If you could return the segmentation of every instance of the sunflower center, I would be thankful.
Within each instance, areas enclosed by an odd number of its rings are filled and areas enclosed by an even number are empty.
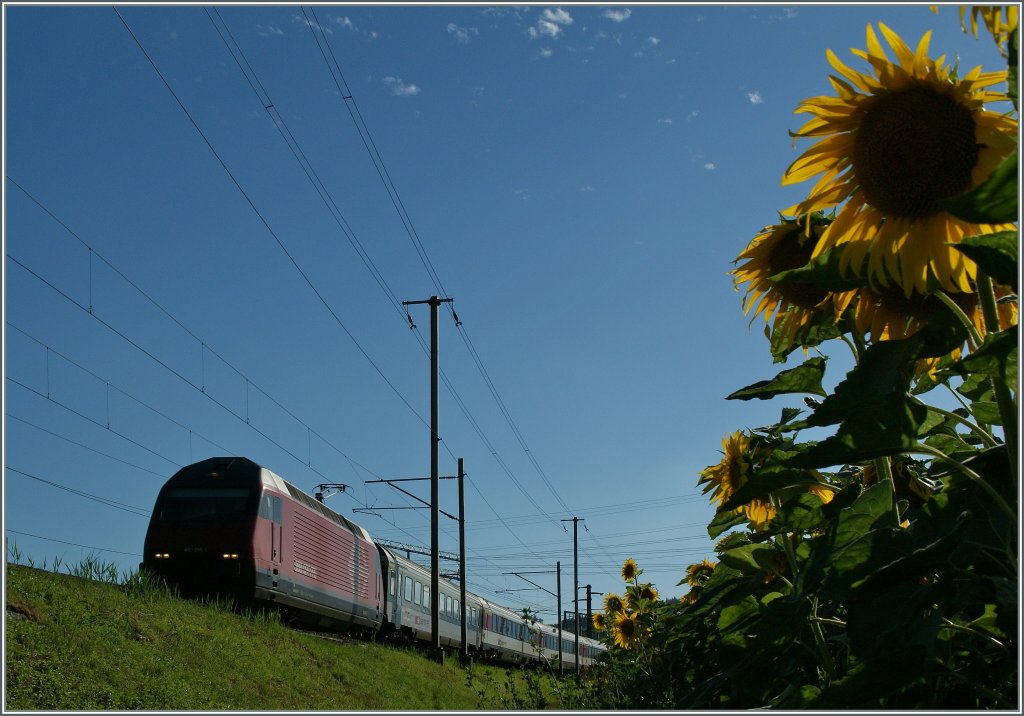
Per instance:
[[[940,211],[940,201],[959,195],[970,187],[972,171],[978,160],[978,147],[975,136],[975,123],[970,109],[953,98],[926,85],[917,85],[886,95],[867,112],[854,137],[853,170],[868,202],[888,216],[914,219],[929,216]]]
[[[805,266],[811,259],[817,240],[818,229],[814,229],[814,238],[805,238],[799,227],[795,227],[792,231],[779,241],[772,251],[768,264],[769,276]],[[774,284],[773,289],[787,302],[800,308],[812,309],[826,297],[828,292],[809,283],[788,281]]]

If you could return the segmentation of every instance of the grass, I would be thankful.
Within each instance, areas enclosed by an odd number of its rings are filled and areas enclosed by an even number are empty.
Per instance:
[[[9,563],[6,568],[6,688],[4,710],[386,710],[475,710],[538,709],[557,705],[560,685],[549,676],[481,664],[465,668],[452,656],[441,666],[418,651],[368,642],[338,643],[286,628],[275,613],[237,614],[224,603],[201,603],[178,599],[165,588],[145,581],[137,574],[119,575],[107,565],[89,559],[78,565],[65,567],[66,573]]]

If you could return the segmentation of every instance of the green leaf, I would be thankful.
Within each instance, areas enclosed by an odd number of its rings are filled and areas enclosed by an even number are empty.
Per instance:
[[[744,505],[755,499],[765,498],[771,493],[795,485],[803,485],[808,486],[818,483],[816,479],[810,476],[805,470],[780,467],[774,467],[759,470],[721,506],[721,510],[730,510]]]
[[[845,275],[840,269],[841,250],[829,249],[805,266],[781,272],[770,276],[768,280],[774,283],[796,283],[809,284],[817,288],[836,293],[848,291],[866,286],[868,282],[866,278],[853,275]]]
[[[765,544],[748,544],[743,546],[720,553],[719,558],[720,563],[725,564],[742,573],[748,575],[770,570],[776,551],[773,547]]]
[[[929,416],[927,406],[914,401],[905,395],[891,394],[870,401],[848,413],[834,436],[820,442],[812,448],[790,459],[789,466],[803,468],[817,468],[861,462],[879,457],[895,455],[906,451],[918,442],[916,437]]]
[[[1014,291],[1018,291],[1018,245],[1019,237],[1017,231],[1004,231],[995,233],[968,237],[957,243],[951,245],[972,260],[987,274],[1000,284],[1012,287]]]
[[[777,511],[776,515],[771,521],[766,531],[770,534],[791,533],[804,533],[821,526],[827,518],[822,499],[813,493],[807,492],[786,500]]]
[[[788,338],[789,330],[788,323],[800,320],[802,311],[790,308],[776,324],[776,329],[769,334],[771,354],[775,363],[783,363],[788,355],[798,348],[803,347],[814,347],[828,340],[841,337],[842,332],[836,324],[832,311],[821,311],[813,315],[808,325],[792,332],[792,336]]]
[[[732,511],[720,511],[715,516],[707,528],[709,538],[714,539],[729,529],[738,525],[744,524],[748,521],[746,515],[742,513],[736,513]]]
[[[953,366],[953,369],[965,375],[981,373],[998,378],[1011,385],[1016,383],[1018,362],[1017,356],[1018,326],[1012,326],[1010,329],[987,335],[983,344],[975,351]]]
[[[1018,213],[1018,188],[1017,184],[1018,166],[1017,152],[1015,150],[1011,155],[1007,156],[993,172],[979,186],[963,195],[942,202],[943,208],[958,218],[971,223],[980,224],[989,224],[1010,223],[1016,221]]]
[[[979,401],[971,404],[971,412],[979,424],[994,425],[1002,425],[1002,418],[998,406],[995,402]]]
[[[801,393],[811,393],[823,397],[827,395],[821,385],[825,370],[825,357],[816,357],[808,360],[798,367],[782,371],[773,379],[759,381],[730,394],[727,399],[735,399],[748,400],[755,398],[763,400],[784,394]]]

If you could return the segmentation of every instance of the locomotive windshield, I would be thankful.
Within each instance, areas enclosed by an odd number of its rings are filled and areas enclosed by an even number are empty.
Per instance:
[[[251,499],[253,492],[250,488],[175,488],[168,491],[161,500],[158,510],[159,521],[170,522],[224,522],[241,521],[251,516],[255,507]]]

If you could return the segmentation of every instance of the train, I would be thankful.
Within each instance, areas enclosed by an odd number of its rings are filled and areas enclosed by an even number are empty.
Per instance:
[[[244,457],[213,457],[181,468],[160,489],[146,534],[141,570],[162,580],[183,596],[225,595],[243,606],[280,608],[296,623],[308,627],[357,632],[390,641],[432,642],[431,571],[374,540],[367,530],[333,510],[268,469]],[[439,577],[438,610],[441,648],[462,649],[461,616],[466,612],[467,653],[503,664],[536,664],[561,658],[564,668],[591,667],[607,646],[597,640],[581,636],[577,652],[575,637],[563,632],[560,644],[558,628],[539,622],[526,624],[521,613],[467,591],[464,605],[460,601],[460,587]]]

